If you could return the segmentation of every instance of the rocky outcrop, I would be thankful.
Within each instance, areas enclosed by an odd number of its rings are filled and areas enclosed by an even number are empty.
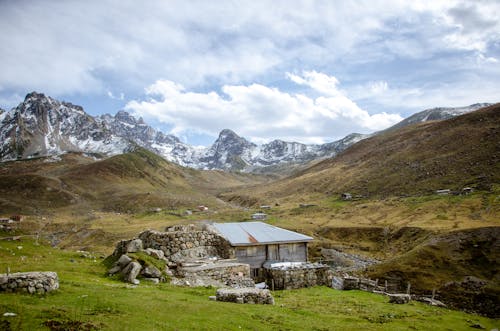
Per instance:
[[[240,288],[236,289],[224,288],[222,289],[218,289],[216,293],[216,300],[218,301],[238,303],[259,304],[269,304],[274,305],[274,299],[270,291],[266,289],[248,288]]]
[[[0,274],[0,291],[11,292],[26,292],[32,294],[43,294],[59,289],[59,282],[57,272],[18,272],[20,273]]]

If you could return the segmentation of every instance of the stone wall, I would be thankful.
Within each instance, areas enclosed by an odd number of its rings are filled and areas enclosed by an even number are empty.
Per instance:
[[[248,288],[232,289],[225,288],[223,289],[218,289],[216,293],[216,300],[219,301],[239,303],[260,304],[269,304],[274,305],[274,299],[271,294],[269,290],[263,289],[252,288]]]
[[[277,290],[296,289],[300,288],[325,285],[330,286],[332,278],[329,266],[317,263],[312,263],[305,262],[301,263],[292,263],[289,265],[282,263],[272,264],[265,266],[266,274],[266,282],[269,287]]]
[[[183,273],[184,277],[188,276],[192,274],[203,277],[204,276],[213,279],[222,283],[230,283],[234,281],[238,278],[243,279],[250,279],[250,268],[248,264],[244,264],[232,262],[226,262],[220,261],[216,263],[204,264],[199,266],[191,267],[182,265],[180,268],[178,266],[178,272]]]
[[[204,230],[199,230],[189,226],[177,226],[168,228],[164,232],[149,230],[145,231],[138,235],[141,240],[144,248],[150,248],[162,250],[166,258],[173,262],[192,259],[201,259],[214,256],[226,259],[234,257],[234,250],[224,238],[212,232]],[[127,242],[123,242],[122,246],[126,246]]]
[[[32,294],[36,293],[43,294],[58,289],[59,285],[58,276],[56,272],[18,272],[20,273],[0,274],[0,291],[11,292],[26,292]]]

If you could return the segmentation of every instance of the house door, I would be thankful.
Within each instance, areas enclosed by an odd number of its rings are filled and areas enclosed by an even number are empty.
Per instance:
[[[279,252],[278,245],[267,245],[267,249],[266,260],[277,261],[279,261]]]

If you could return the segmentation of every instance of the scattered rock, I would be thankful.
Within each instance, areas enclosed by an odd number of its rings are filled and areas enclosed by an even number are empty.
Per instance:
[[[387,295],[389,296],[389,303],[401,304],[405,304],[410,302],[411,298],[412,297],[408,294],[392,294],[388,293]]]
[[[217,297],[215,296],[209,296],[209,300],[212,301],[216,301],[217,299]]]
[[[475,323],[469,326],[472,328],[481,329],[485,329],[485,327],[479,323]]]
[[[17,313],[7,312],[2,315],[5,317],[14,317],[18,315],[16,314]]]

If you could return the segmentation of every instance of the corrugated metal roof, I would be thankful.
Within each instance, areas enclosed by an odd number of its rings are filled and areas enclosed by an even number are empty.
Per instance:
[[[289,242],[303,242],[312,241],[314,238],[295,232],[277,227],[261,222],[242,222],[240,223],[215,223],[213,224],[217,231],[234,246],[240,246],[260,244],[280,243]]]

